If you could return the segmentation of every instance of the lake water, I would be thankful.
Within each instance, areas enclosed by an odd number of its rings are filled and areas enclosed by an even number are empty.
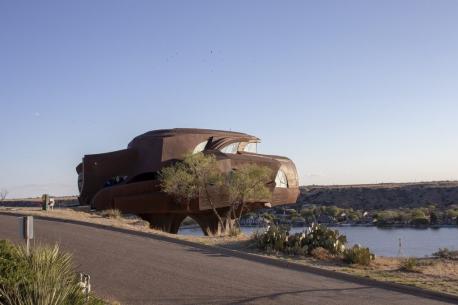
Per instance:
[[[350,245],[359,244],[370,248],[377,256],[398,256],[399,250],[399,239],[401,239],[401,252],[402,256],[409,256],[420,257],[429,256],[440,248],[448,247],[451,250],[458,250],[458,227],[428,228],[424,229],[410,228],[389,228],[367,227],[355,227],[338,227],[334,228],[346,235]],[[184,228],[179,230],[178,234],[199,236],[203,235],[200,228]],[[249,235],[260,228],[252,227],[243,227],[241,231]],[[293,232],[302,232],[304,228],[295,227],[290,230]]]

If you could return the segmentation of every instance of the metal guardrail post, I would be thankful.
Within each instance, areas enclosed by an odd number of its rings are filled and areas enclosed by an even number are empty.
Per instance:
[[[24,216],[19,219],[19,226],[20,234],[22,237],[26,242],[26,251],[27,255],[30,255],[30,240],[34,238],[34,225],[33,216]]]

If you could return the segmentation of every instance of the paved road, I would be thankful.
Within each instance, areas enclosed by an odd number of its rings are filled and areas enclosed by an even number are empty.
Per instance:
[[[348,305],[361,304],[407,304],[424,305],[447,304],[438,301],[378,288],[361,285],[310,273],[291,270],[222,254],[212,250],[205,250],[187,245],[74,224],[35,219],[35,228],[36,242],[47,243],[59,243],[64,249],[73,253],[79,270],[90,273],[94,290],[99,295],[117,300],[123,304],[311,304],[316,305],[325,304]],[[16,217],[0,215],[0,239],[8,239],[19,242],[17,234],[18,226]]]

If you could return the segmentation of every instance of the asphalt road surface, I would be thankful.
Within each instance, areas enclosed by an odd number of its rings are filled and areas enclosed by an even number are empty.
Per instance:
[[[90,274],[93,289],[97,295],[119,301],[122,305],[151,304],[312,304],[360,305],[381,304],[393,305],[400,304],[430,305],[441,304],[451,304],[399,292],[367,286],[301,271],[297,271],[219,253],[218,250],[206,250],[188,245],[75,224],[35,219],[35,243],[59,243],[63,249],[73,254],[79,270]],[[0,239],[9,239],[19,243],[17,217],[0,215]]]

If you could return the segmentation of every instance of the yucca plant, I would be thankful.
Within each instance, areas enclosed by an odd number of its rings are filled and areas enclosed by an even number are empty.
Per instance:
[[[12,256],[16,262],[16,270],[10,270],[10,277],[16,275],[15,271],[22,273],[20,278],[15,277],[15,283],[5,280],[0,286],[0,305],[67,305],[102,304],[104,303],[92,298],[87,302],[79,284],[79,280],[73,266],[71,255],[60,251],[57,245],[53,247],[45,246],[33,247],[28,256],[24,247],[14,246],[10,249]],[[5,258],[1,256],[0,260]]]

